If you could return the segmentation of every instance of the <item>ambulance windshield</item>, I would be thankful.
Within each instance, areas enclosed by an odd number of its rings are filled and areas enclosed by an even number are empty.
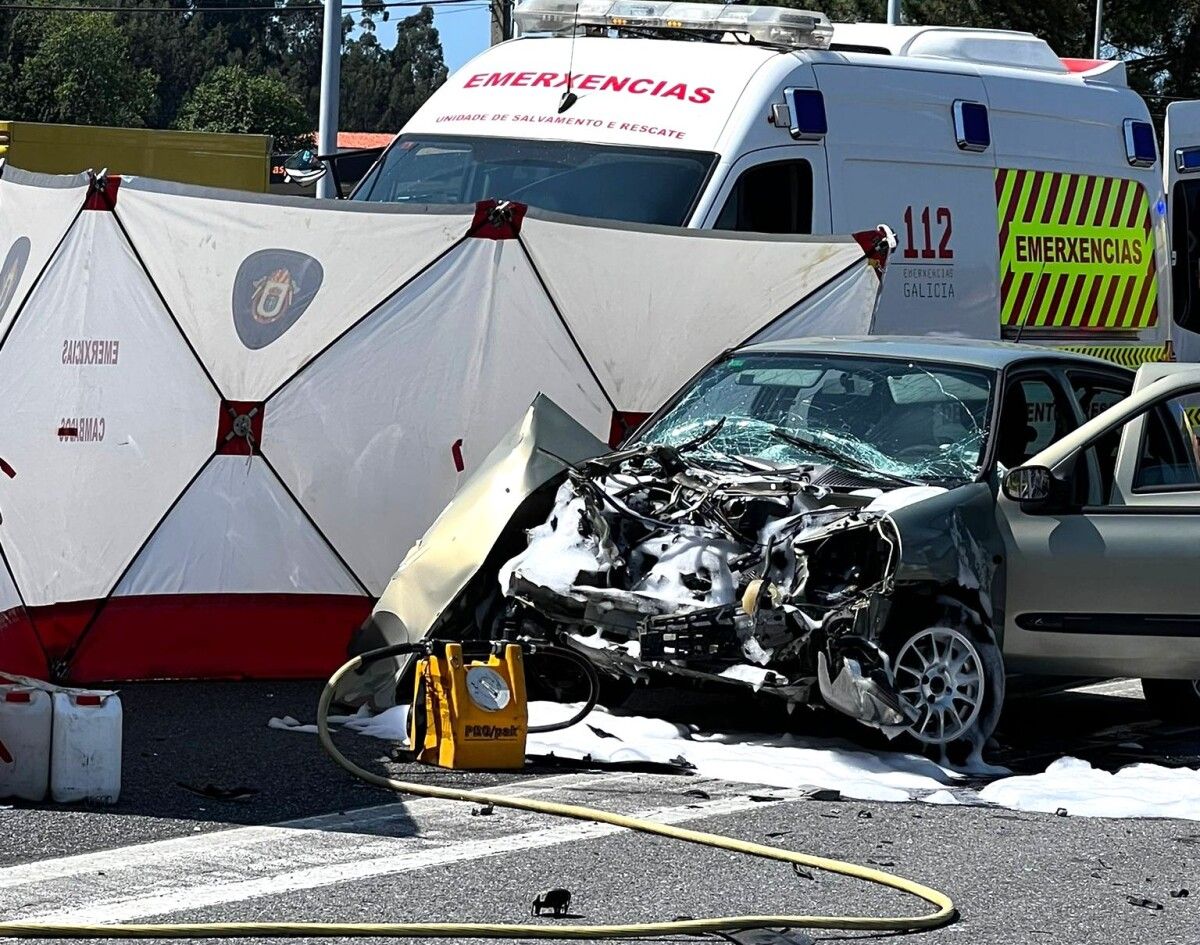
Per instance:
[[[713,153],[600,145],[566,141],[537,141],[503,138],[402,135],[354,192],[353,199],[378,202],[461,205],[492,198],[513,200],[548,211],[639,223],[679,226],[684,225],[717,158]]]

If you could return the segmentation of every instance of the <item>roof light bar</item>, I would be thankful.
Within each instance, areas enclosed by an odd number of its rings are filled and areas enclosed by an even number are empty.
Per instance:
[[[664,24],[664,15],[671,5],[670,0],[616,0],[607,11],[607,21],[609,26],[620,28],[662,28]]]
[[[672,2],[664,15],[664,27],[673,30],[690,30],[715,31],[717,18],[724,8],[721,4],[696,2]]]
[[[544,33],[569,35],[581,29],[590,34],[628,31],[673,33],[690,32],[710,37],[725,33],[743,34],[760,43],[791,48],[828,48],[833,34],[832,24],[822,13],[778,7],[756,7],[662,0],[550,0],[523,0],[513,11],[514,20],[523,34]]]
[[[523,33],[570,33],[577,24],[594,24],[598,17],[603,18],[612,4],[611,0],[539,0],[527,0],[515,7],[513,14],[515,22]]]
[[[832,24],[824,14],[817,12],[775,7],[752,7],[740,5],[731,5],[723,8],[717,19],[717,26],[721,31],[746,33],[757,42],[796,48],[808,48],[827,49],[831,43],[833,32]]]

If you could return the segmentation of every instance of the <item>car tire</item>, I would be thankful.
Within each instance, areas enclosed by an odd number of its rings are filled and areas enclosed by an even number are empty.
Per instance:
[[[931,756],[960,767],[982,762],[982,750],[997,726],[1004,703],[1005,673],[1002,656],[993,634],[975,610],[954,599],[938,599],[915,627],[910,620],[889,630],[883,645],[892,661],[896,689],[902,701],[917,713],[917,721],[906,730],[905,737]]]
[[[1162,721],[1200,722],[1200,680],[1148,679],[1141,679],[1141,685],[1145,699],[1149,706]]]

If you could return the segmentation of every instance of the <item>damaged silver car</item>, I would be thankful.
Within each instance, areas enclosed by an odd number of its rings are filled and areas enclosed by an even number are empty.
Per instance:
[[[663,674],[730,682],[801,704],[817,698],[866,724],[935,744],[953,743],[979,727],[981,715],[995,713],[987,682],[995,647],[982,631],[978,598],[906,600],[896,589],[903,542],[894,514],[902,506],[976,479],[982,466],[995,378],[987,371],[943,363],[807,351],[776,345],[747,350],[713,364],[624,449],[569,469],[547,522],[529,531],[528,547],[501,568],[498,582],[510,605],[507,618],[531,632],[556,633],[612,675],[650,680]],[[928,613],[916,637],[892,611],[897,606]],[[945,628],[924,626],[941,617]]]
[[[997,721],[1004,696],[1005,563],[1013,540],[997,506],[1001,477],[1130,392],[1133,373],[1096,359],[1022,345],[872,338],[764,343],[730,353],[708,367],[618,450],[606,452],[552,405],[543,401],[493,454],[401,566],[360,638],[359,648],[421,637],[531,637],[577,648],[616,685],[675,677],[747,688],[787,702],[825,704],[890,736],[903,733],[960,764],[976,757]]]

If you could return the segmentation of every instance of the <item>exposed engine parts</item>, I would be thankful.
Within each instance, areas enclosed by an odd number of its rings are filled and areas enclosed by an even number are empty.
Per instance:
[[[875,638],[879,608],[886,606],[899,556],[899,536],[886,510],[872,507],[873,494],[835,494],[815,484],[823,468],[810,465],[783,467],[744,457],[728,457],[726,462],[688,462],[687,447],[649,444],[611,454],[571,470],[559,489],[548,521],[528,531],[528,547],[500,569],[499,582],[508,602],[508,621],[523,632],[553,637],[588,654],[605,672],[636,678],[654,672],[744,684],[801,703],[816,684],[829,704],[863,722],[892,731],[912,722],[894,691],[888,658]]]

